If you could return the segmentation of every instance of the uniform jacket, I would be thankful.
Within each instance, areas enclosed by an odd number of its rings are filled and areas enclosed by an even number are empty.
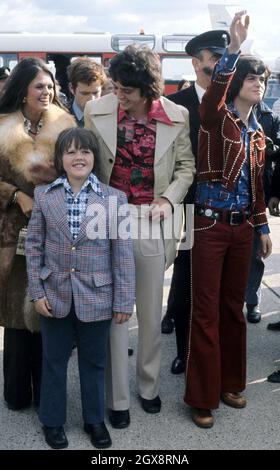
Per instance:
[[[240,119],[230,112],[225,103],[227,90],[235,72],[217,75],[206,92],[199,109],[201,120],[201,125],[199,133],[199,147],[197,163],[197,181],[220,181],[224,187],[231,191],[234,189],[240,175],[242,166],[246,158],[245,149],[241,135],[241,130],[242,124]],[[250,166],[252,205],[252,216],[249,221],[255,226],[262,225],[267,223],[265,208],[262,177],[264,168],[265,158],[265,137],[262,131],[258,130],[250,133]]]
[[[160,122],[156,122],[156,141],[154,165],[154,197],[166,197],[173,205],[181,203],[192,182],[195,171],[195,163],[191,148],[189,136],[189,125],[188,112],[185,108],[176,105],[162,96],[161,100],[165,111],[169,118],[173,123],[173,127]],[[85,127],[90,129],[96,134],[101,148],[100,159],[97,163],[96,170],[99,179],[105,183],[109,183],[115,159],[117,144],[117,135],[118,101],[114,94],[109,94],[99,99],[87,103],[85,109]],[[173,261],[176,254],[176,245],[180,238],[182,222],[182,216],[174,218],[175,222],[174,226],[175,238],[164,239],[165,247],[166,262],[167,268]],[[176,208],[182,215],[182,208]],[[171,216],[169,223],[172,224]]]
[[[106,232],[103,238],[92,239],[88,236],[91,225],[96,219],[96,211],[92,210],[91,215],[87,213],[81,225],[79,233],[76,239],[72,237],[67,218],[67,205],[65,199],[65,190],[63,186],[55,187],[46,193],[46,186],[40,186],[35,189],[35,202],[28,228],[26,244],[27,267],[29,282],[29,292],[31,299],[36,299],[46,296],[52,307],[52,313],[56,318],[64,317],[69,314],[73,295],[76,315],[82,321],[86,322],[111,319],[113,311],[132,314],[135,294],[135,280],[133,252],[131,239],[123,239],[118,236],[109,238],[109,201],[112,197],[116,200],[115,214],[124,203],[128,209],[126,196],[121,192],[101,183],[104,200],[93,191],[89,192],[88,207],[88,212],[92,204],[98,204],[100,221],[100,226],[104,227],[104,220],[100,218],[106,212]],[[118,227],[124,217],[119,215],[116,221]]]
[[[197,158],[198,136],[200,125],[199,107],[200,103],[196,92],[194,84],[187,88],[182,90],[167,97],[168,99],[177,104],[184,106],[189,112],[190,133],[190,137],[192,146],[193,153]]]
[[[35,141],[24,131],[24,118],[20,111],[9,114],[0,114],[0,268],[0,325],[12,328],[25,328],[25,322],[23,316],[23,309],[27,280],[27,276],[24,256],[16,256],[17,241],[20,229],[28,224],[28,218],[24,216],[19,206],[10,204],[16,188],[33,198],[34,186],[32,179],[32,171],[33,165],[37,165],[41,162],[52,162],[55,142],[60,132],[66,128],[76,126],[74,119],[67,112],[52,104],[48,110],[43,115],[43,125]]]
[[[168,96],[168,99],[175,103],[183,106],[188,109],[189,113],[190,133],[190,138],[192,146],[192,150],[196,160],[197,159],[198,145],[198,138],[200,123],[199,108],[200,104],[194,84],[189,87],[178,92]],[[196,177],[193,183],[190,188],[185,198],[185,204],[192,204],[194,200],[196,189]]]

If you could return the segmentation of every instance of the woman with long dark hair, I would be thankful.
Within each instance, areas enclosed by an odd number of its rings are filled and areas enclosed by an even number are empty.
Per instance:
[[[0,267],[0,325],[5,327],[3,364],[4,376],[4,398],[9,408],[16,410],[30,406],[33,399],[37,406],[39,402],[41,367],[41,335],[35,331],[36,327],[30,320],[33,312],[32,303],[26,301],[27,276],[24,252],[24,240],[25,230],[32,210],[34,189],[35,185],[55,180],[56,174],[52,161],[55,142],[59,133],[65,128],[75,126],[74,120],[63,108],[58,99],[55,79],[48,67],[42,60],[35,58],[27,58],[20,62],[13,70],[6,84],[0,99]]]

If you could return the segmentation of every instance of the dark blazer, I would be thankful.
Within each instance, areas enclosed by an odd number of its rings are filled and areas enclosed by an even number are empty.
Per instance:
[[[193,85],[176,93],[167,96],[167,98],[175,103],[183,106],[188,109],[189,113],[190,133],[190,137],[192,148],[193,153],[195,157],[197,161],[198,140],[198,136],[200,125],[200,118],[198,109],[200,104],[194,85]],[[184,200],[185,204],[189,204],[193,203],[194,198],[196,189],[196,176]]]
[[[278,161],[280,160],[280,153],[279,149],[280,145],[280,117],[275,113],[262,101],[256,106],[255,111],[258,122],[261,124],[266,137],[270,138],[272,140],[270,142],[266,142],[266,153],[264,173],[263,178],[263,182],[265,197],[265,201],[267,206],[269,199],[274,195],[271,192],[272,177],[274,169],[274,162],[276,161],[278,166],[279,165]]]
[[[194,85],[191,86],[176,93],[167,96],[167,98],[175,103],[183,106],[188,109],[189,113],[190,127],[190,137],[192,146],[192,150],[196,159],[197,155],[198,139],[198,135],[200,124],[200,118],[198,110],[199,106],[199,100]]]

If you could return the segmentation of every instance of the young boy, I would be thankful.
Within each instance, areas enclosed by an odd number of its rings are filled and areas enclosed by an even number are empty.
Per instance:
[[[106,346],[112,313],[119,324],[127,321],[133,310],[135,282],[133,251],[129,234],[122,239],[119,230],[114,231],[115,237],[110,239],[110,226],[114,220],[118,230],[125,216],[119,216],[120,211],[127,216],[126,196],[121,192],[101,183],[93,173],[94,161],[98,156],[98,145],[93,132],[80,128],[69,128],[60,134],[56,143],[54,161],[59,177],[51,185],[36,187],[34,206],[28,228],[26,249],[30,296],[39,314],[43,344],[43,367],[39,416],[42,423],[46,441],[53,449],[67,448],[68,442],[63,428],[66,418],[66,394],[67,366],[74,338],[77,344],[84,428],[91,436],[92,444],[99,449],[111,446],[111,439],[104,422],[104,371],[106,356]],[[95,230],[96,225],[100,232],[97,237]]]

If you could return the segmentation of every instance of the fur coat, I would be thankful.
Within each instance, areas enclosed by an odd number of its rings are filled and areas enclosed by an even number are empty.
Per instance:
[[[69,127],[76,127],[74,119],[67,113],[55,105],[51,105],[48,111],[44,112],[42,118],[43,125],[35,141],[27,134],[24,128],[24,117],[20,111],[9,114],[0,114],[0,325],[8,328],[25,329],[27,324],[31,330],[35,329],[29,317],[33,314],[32,304],[25,301],[27,286],[26,261],[24,256],[16,255],[17,242],[20,230],[27,225],[28,221],[17,204],[11,204],[15,190],[20,190],[33,198],[34,184],[45,175],[45,182],[49,182],[54,179],[53,160],[55,142],[60,132]],[[24,320],[24,310],[29,319]]]

